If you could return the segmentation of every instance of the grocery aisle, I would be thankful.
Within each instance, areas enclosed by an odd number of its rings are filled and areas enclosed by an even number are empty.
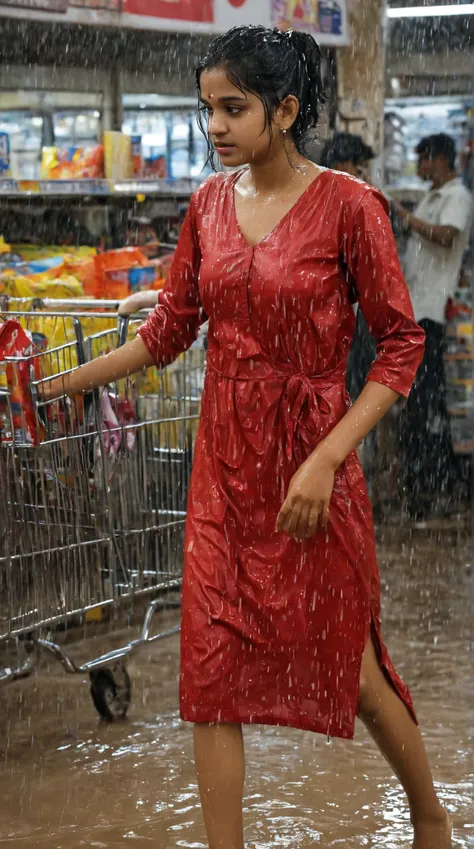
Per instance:
[[[99,723],[89,696],[87,683],[65,675],[57,664],[41,671],[38,677],[3,688],[0,724],[3,766],[0,776],[0,845],[18,849],[78,849],[85,846],[118,849],[130,845],[203,849],[205,843],[193,767],[190,729],[180,723],[177,712],[178,638],[173,638],[148,649],[132,661],[134,692],[128,721],[110,726]],[[473,692],[469,646],[470,614],[470,548],[448,522],[436,529],[417,533],[411,540],[405,528],[401,547],[399,528],[386,529],[380,549],[382,578],[385,589],[385,632],[395,663],[412,688],[442,799],[451,811],[456,829],[457,847],[467,848],[473,838],[470,722]],[[340,847],[356,849],[364,845],[400,849],[409,846],[409,822],[404,800],[390,773],[359,724],[355,743],[327,742],[319,736],[282,729],[246,729],[249,764],[246,803],[248,849],[273,849],[277,847]],[[77,657],[92,656],[102,636],[70,648]],[[123,632],[110,637],[108,648],[123,643]],[[175,622],[176,613],[166,613],[164,624]]]

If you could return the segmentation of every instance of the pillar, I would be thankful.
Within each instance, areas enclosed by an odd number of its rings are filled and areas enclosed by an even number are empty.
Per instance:
[[[351,33],[351,45],[338,49],[337,63],[338,81],[338,103],[337,130],[360,134],[366,143],[372,146],[377,157],[374,163],[373,174],[374,182],[381,183],[382,177],[384,92],[385,48],[385,0],[348,0],[348,8]]]

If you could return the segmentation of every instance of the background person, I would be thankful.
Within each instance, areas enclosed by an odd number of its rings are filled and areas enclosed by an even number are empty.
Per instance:
[[[336,132],[323,148],[320,164],[325,167],[340,171],[367,181],[370,162],[375,156],[373,149],[364,142],[361,136],[344,132]],[[359,308],[357,315],[356,327],[347,366],[347,387],[352,400],[356,399],[360,394],[366,382],[368,373],[376,355],[376,342],[370,334],[362,312]],[[371,434],[369,439],[373,439],[375,434]]]
[[[464,254],[468,243],[472,208],[472,196],[455,172],[456,150],[454,139],[443,133],[423,138],[417,146],[419,176],[432,184],[412,215],[399,203],[392,200],[392,208],[411,232],[404,264],[405,276],[411,295],[416,319],[426,334],[425,354],[409,398],[402,413],[401,434],[404,456],[403,464],[408,514],[414,518],[424,518],[446,508],[443,504],[454,489],[458,480],[457,462],[452,447],[450,425],[445,401],[444,344],[445,311],[448,298],[453,296],[458,284]]]
[[[367,181],[369,173],[370,162],[375,156],[373,149],[364,142],[361,136],[343,132],[336,132],[323,148],[320,165],[346,173]],[[363,389],[372,364],[376,356],[376,342],[370,334],[362,310],[358,308],[354,336],[347,363],[347,389],[353,402],[359,396]],[[377,439],[377,432],[374,428],[368,435],[358,450],[370,490],[373,490]]]
[[[344,172],[364,180],[368,180],[370,163],[375,157],[373,149],[363,141],[361,136],[344,132],[336,132],[323,148],[320,159],[321,166]]]

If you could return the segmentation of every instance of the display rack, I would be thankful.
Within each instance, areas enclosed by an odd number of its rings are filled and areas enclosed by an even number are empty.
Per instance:
[[[199,185],[199,181],[185,178],[178,180],[159,179],[155,180],[128,180],[116,181],[100,179],[62,180],[45,180],[31,181],[8,179],[0,179],[0,198],[17,200],[38,198],[43,199],[92,197],[97,198],[129,198],[136,199],[140,197],[176,197],[185,198],[190,196]]]
[[[56,234],[65,221],[69,223],[72,242],[94,247],[99,244],[106,248],[119,248],[125,246],[128,222],[134,218],[147,218],[151,221],[162,222],[157,229],[157,235],[160,241],[175,241],[176,235],[174,224],[170,232],[169,223],[183,220],[191,196],[202,182],[191,178],[175,179],[144,179],[118,180],[96,179],[56,180],[19,180],[4,177],[0,182],[0,234],[10,243],[22,242],[30,240],[31,232],[44,240],[44,227],[48,221]],[[86,235],[88,216],[94,217],[94,209],[102,209],[103,228],[101,237]],[[52,244],[64,242],[52,236],[46,241]]]

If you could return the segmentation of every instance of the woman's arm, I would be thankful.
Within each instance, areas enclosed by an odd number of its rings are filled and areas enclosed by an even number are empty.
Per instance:
[[[319,524],[326,528],[329,518],[329,510],[336,471],[350,453],[355,450],[360,443],[383,417],[401,395],[387,386],[373,381],[369,381],[354,404],[329,434],[316,448],[296,473],[292,479],[287,497],[280,511],[277,521],[276,530],[285,532],[300,539],[308,538],[314,535]]]
[[[39,391],[45,401],[64,395],[72,396],[91,390],[136,373],[153,365],[153,358],[141,338],[137,336],[133,341],[127,343],[109,354],[102,356],[71,372],[44,382],[39,385]]]
[[[159,290],[148,290],[150,291],[139,292],[132,294],[120,302],[118,311],[120,316],[125,317],[129,316],[143,309],[156,307],[159,300]]]
[[[385,415],[401,396],[389,387],[371,380],[367,382],[363,390],[353,405],[313,453],[324,458],[336,470],[341,465],[349,454],[354,451],[376,425]]]
[[[73,372],[40,384],[40,392],[46,400],[63,394],[72,395],[90,390],[138,372],[155,364],[160,368],[165,367],[191,346],[198,334],[199,327],[203,320],[198,283],[201,255],[197,229],[198,201],[201,194],[199,190],[191,199],[165,287],[159,294],[154,291],[141,294],[127,304],[121,303],[121,312],[129,312],[130,302],[135,310],[138,300],[141,307],[155,304],[155,309],[138,331],[137,338],[111,353],[85,365]]]
[[[394,237],[381,196],[368,192],[346,222],[345,260],[357,288],[361,308],[371,334],[377,341],[377,357],[370,370],[367,383],[358,399],[328,435],[315,449],[292,479],[287,497],[278,516],[277,528],[301,539],[312,536],[320,525],[327,526],[330,502],[336,470],[385,414],[400,396],[407,396],[423,355],[424,345],[424,333],[414,320],[412,305],[399,263]]]

